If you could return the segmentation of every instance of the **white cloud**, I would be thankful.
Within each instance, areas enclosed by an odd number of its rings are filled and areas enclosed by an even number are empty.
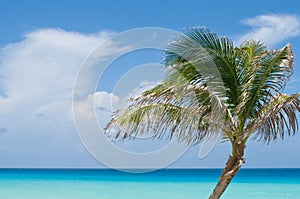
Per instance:
[[[243,23],[251,27],[252,29],[251,31],[239,37],[235,42],[239,44],[246,40],[254,39],[256,40],[260,40],[268,46],[273,46],[281,42],[293,37],[300,35],[300,19],[298,16],[285,14],[271,14],[269,15],[262,15],[247,19],[243,20]]]
[[[82,152],[82,147],[75,132],[71,113],[73,84],[79,68],[83,61],[96,46],[108,38],[113,33],[105,32],[100,32],[99,34],[87,35],[75,32],[69,32],[59,29],[40,29],[26,34],[23,40],[17,43],[10,44],[3,48],[0,53],[0,124],[1,134],[0,145],[5,145],[6,149],[5,152],[0,150],[2,159],[0,166],[44,166],[42,165],[54,166],[48,163],[52,161],[57,165],[63,166],[75,162],[78,165],[86,159],[87,165],[92,164],[98,165],[94,160]],[[111,94],[98,92],[94,94],[96,98],[96,106],[104,107],[108,106],[107,101],[103,96],[117,100]],[[102,49],[104,57],[116,53],[120,48],[112,42],[108,42]],[[21,162],[11,157],[24,157]],[[55,156],[66,156],[62,158],[55,159]],[[66,162],[54,162],[59,160],[66,160]]]
[[[7,107],[10,112],[13,107],[17,107],[21,103],[26,103],[27,105],[39,103],[48,104],[59,99],[69,100],[74,78],[81,63],[88,54],[96,45],[107,37],[106,33],[99,34],[99,36],[88,36],[77,33],[54,29],[42,29],[30,33],[26,35],[24,41],[6,46],[1,52],[1,62],[2,84],[4,88],[4,92],[8,99],[7,101],[12,107]]]
[[[95,116],[103,129],[104,127],[109,120],[112,113],[114,111],[119,108],[120,104],[122,103],[120,98],[117,96],[111,93],[109,93],[105,91],[99,91],[101,92],[96,92],[92,94],[89,94],[86,99],[83,99],[79,101],[74,101],[74,107],[75,105],[77,110],[80,114],[80,117],[84,117],[86,118],[93,119]]]

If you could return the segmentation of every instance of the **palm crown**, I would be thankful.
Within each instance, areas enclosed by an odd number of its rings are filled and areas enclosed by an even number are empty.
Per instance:
[[[147,132],[158,138],[167,137],[171,139],[175,138],[181,141],[185,141],[189,144],[196,144],[208,136],[217,132],[221,132],[224,139],[230,141],[232,145],[232,152],[219,183],[223,180],[225,186],[217,186],[210,198],[218,198],[226,188],[232,178],[242,165],[245,145],[249,137],[268,143],[279,138],[284,139],[284,135],[292,135],[297,131],[298,127],[296,112],[300,112],[300,94],[283,94],[282,92],[293,71],[293,65],[294,57],[291,46],[289,44],[278,50],[269,50],[259,41],[246,41],[238,47],[234,46],[232,41],[225,37],[220,37],[204,28],[195,27],[188,29],[181,35],[176,36],[166,49],[164,62],[168,72],[166,78],[163,82],[151,89],[146,91],[132,101],[131,105],[124,110],[116,112],[113,118],[106,128],[106,132],[113,132],[113,138],[125,138]],[[227,171],[234,171],[232,176],[226,179]],[[118,125],[122,126],[125,132],[117,128]],[[216,68],[217,73],[208,73]]]
[[[115,124],[125,127],[126,132],[115,130],[114,136],[126,138],[132,135],[151,131],[153,136],[162,137],[168,131],[168,137],[186,141],[190,143],[197,143],[210,133],[209,122],[212,116],[212,103],[213,97],[218,98],[221,103],[222,108],[226,111],[225,122],[220,128],[226,138],[232,142],[241,140],[245,143],[250,136],[255,133],[254,137],[266,142],[280,138],[284,138],[285,132],[289,135],[297,131],[297,122],[296,111],[300,111],[299,93],[290,95],[281,93],[293,70],[293,62],[294,56],[290,44],[279,50],[268,50],[261,42],[253,41],[247,41],[238,48],[234,46],[232,41],[225,37],[219,37],[206,29],[195,27],[187,30],[184,34],[179,36],[169,46],[166,52],[165,63],[168,71],[168,75],[164,82],[145,92],[133,101],[132,105],[122,111],[116,113],[115,117],[107,126],[106,131]],[[208,58],[214,63],[220,74],[225,93],[210,90],[199,66],[207,63]],[[209,66],[205,68],[210,70]]]

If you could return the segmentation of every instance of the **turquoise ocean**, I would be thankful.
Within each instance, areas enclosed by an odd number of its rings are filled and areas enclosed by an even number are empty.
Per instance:
[[[156,198],[161,199],[206,199],[209,195],[217,182],[218,178],[221,173],[221,169],[165,169],[153,172],[138,174],[128,173],[107,169],[0,169],[0,199],[152,199]],[[300,169],[242,169],[238,174],[221,199],[283,199],[288,198],[295,199],[300,198]]]

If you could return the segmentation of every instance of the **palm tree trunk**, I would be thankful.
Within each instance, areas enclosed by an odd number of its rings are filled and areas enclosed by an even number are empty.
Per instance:
[[[244,151],[244,146],[238,145],[235,149],[236,156],[229,156],[225,168],[222,173],[222,174],[219,179],[219,181],[215,188],[214,188],[213,192],[210,196],[209,199],[219,199],[228,186],[235,175],[237,174],[241,167],[244,162],[244,157],[243,159]]]

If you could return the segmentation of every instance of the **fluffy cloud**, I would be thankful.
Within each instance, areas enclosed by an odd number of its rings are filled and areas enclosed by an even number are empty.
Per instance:
[[[45,166],[72,166],[73,162],[76,166],[80,166],[79,160],[89,166],[98,165],[84,150],[75,132],[72,117],[72,99],[73,84],[79,68],[82,63],[91,51],[100,43],[107,39],[112,33],[106,32],[101,32],[97,34],[87,35],[74,32],[68,32],[58,29],[41,29],[29,33],[25,35],[23,40],[17,43],[11,44],[1,49],[0,58],[0,136],[1,134],[0,145],[5,151],[0,149],[2,160],[0,166],[35,166],[40,167]],[[94,94],[97,106],[107,109],[109,98],[117,99],[107,93],[103,93],[99,92]],[[104,46],[103,52],[103,56],[107,56],[118,51],[118,46],[111,42],[107,42],[107,46]],[[23,157],[23,160],[18,161],[18,157]],[[63,158],[55,158],[58,156],[66,156]],[[67,160],[64,162],[56,162],[59,160]],[[51,161],[54,165],[49,164]]]
[[[66,100],[70,98],[74,78],[81,63],[88,54],[96,45],[107,37],[107,33],[100,33],[99,35],[87,36],[77,33],[54,29],[45,29],[32,32],[26,35],[24,41],[6,46],[1,52],[1,72],[2,79],[1,83],[6,100],[2,103],[6,103],[4,107],[10,111],[14,108],[20,108],[20,104],[35,105],[38,103],[49,104],[58,99]]]
[[[80,114],[80,117],[83,117],[91,119],[95,117],[96,117],[102,129],[103,128],[109,120],[112,112],[119,108],[120,104],[122,103],[120,98],[117,96],[111,93],[109,93],[105,91],[99,91],[101,92],[96,92],[87,96],[87,98],[79,101],[74,101],[74,105]]]
[[[236,40],[238,44],[242,43],[243,41],[251,39],[260,40],[268,46],[273,46],[292,37],[300,35],[300,18],[296,16],[292,15],[282,14],[273,14],[269,15],[262,15],[251,18],[246,19],[242,22],[246,25],[250,26],[253,29],[249,32],[241,36]]]

